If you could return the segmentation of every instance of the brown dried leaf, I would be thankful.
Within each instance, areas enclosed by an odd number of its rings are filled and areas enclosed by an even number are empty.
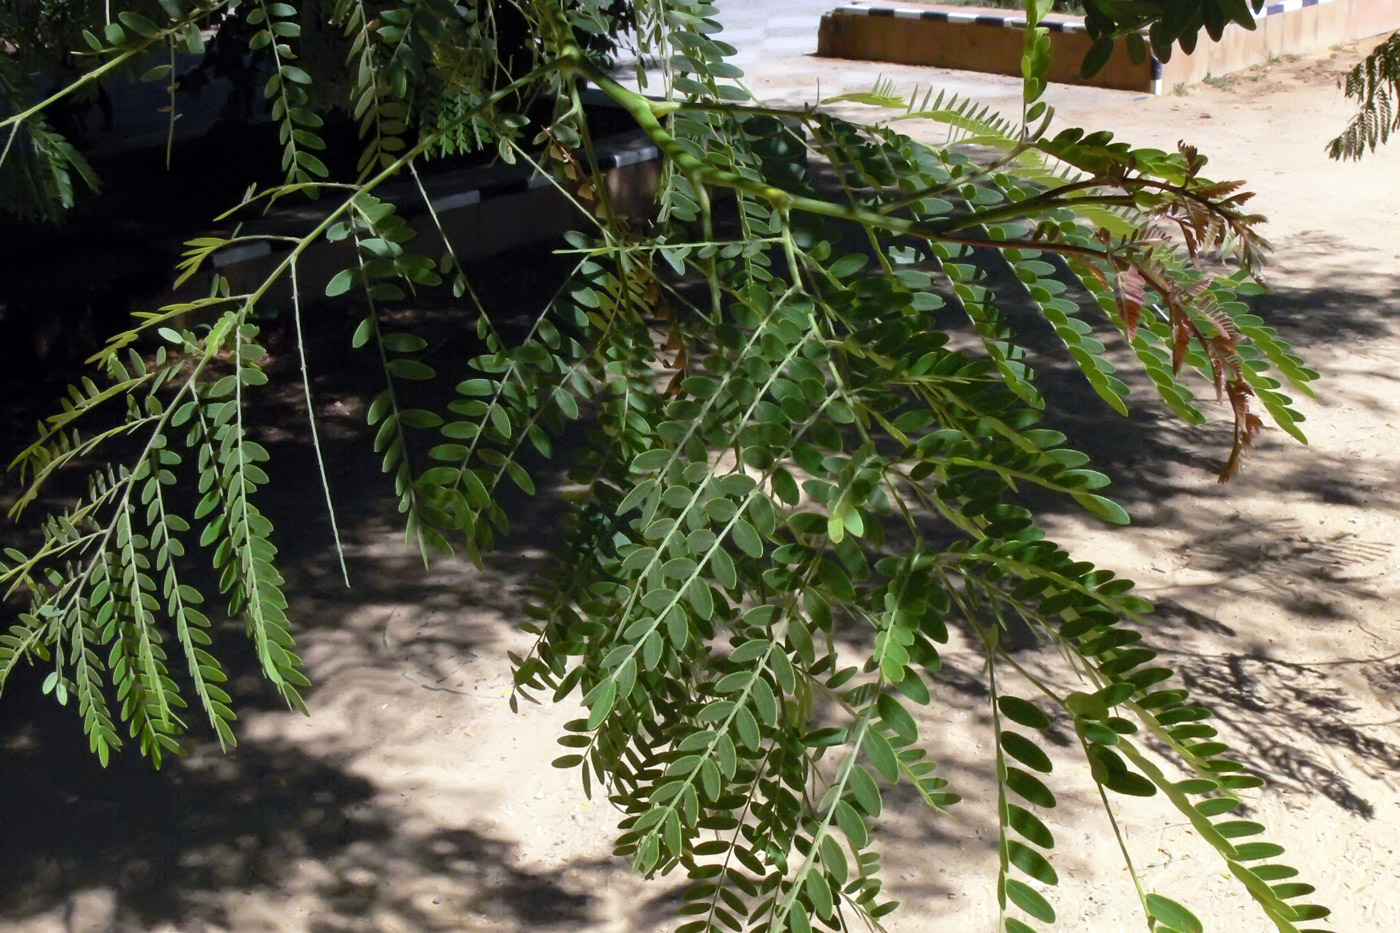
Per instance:
[[[672,352],[683,351],[685,346],[683,338],[678,327],[673,326],[668,333],[665,349]]]

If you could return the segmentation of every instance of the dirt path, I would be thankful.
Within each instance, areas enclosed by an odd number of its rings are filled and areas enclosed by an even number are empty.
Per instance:
[[[316,506],[281,503],[283,553],[312,555],[288,569],[314,688],[311,719],[255,706],[244,715],[239,753],[223,759],[205,748],[166,775],[120,765],[99,779],[81,744],[61,741],[76,725],[41,702],[18,710],[0,748],[0,929],[19,931],[520,931],[657,932],[671,927],[664,886],[642,886],[609,856],[610,810],[584,800],[574,776],[547,768],[566,709],[507,710],[507,650],[523,644],[513,629],[536,550],[505,553],[481,574],[447,562],[425,574],[400,544],[387,510],[348,516],[353,591],[343,590]],[[1171,147],[1182,137],[1210,155],[1212,176],[1249,178],[1277,249],[1268,311],[1324,375],[1320,401],[1302,401],[1312,445],[1304,449],[1271,431],[1238,481],[1217,487],[1209,466],[1221,453],[1219,431],[1190,432],[1159,420],[1145,400],[1146,428],[1105,418],[1088,432],[1139,523],[1123,534],[1062,515],[1055,529],[1085,556],[1133,575],[1163,607],[1154,641],[1172,652],[1273,786],[1256,808],[1347,932],[1400,930],[1397,781],[1400,764],[1400,547],[1400,146],[1357,165],[1328,163],[1321,146],[1344,123],[1346,108],[1332,84],[1353,49],[1334,60],[1281,63],[1226,90],[1205,86],[1162,99],[1055,87],[1049,95],[1064,123],[1111,128],[1134,143]],[[904,803],[884,818],[889,878],[905,906],[892,930],[991,930],[994,871],[985,699],[955,680],[936,719],[923,724],[954,787],[968,798],[956,823]],[[1060,929],[1106,933],[1143,929],[1134,898],[1086,780],[1061,793],[1058,852]],[[1121,806],[1136,863],[1153,888],[1191,904],[1213,930],[1263,931],[1266,926],[1177,819],[1152,806]],[[901,84],[944,83],[1004,105],[1020,92],[1010,80],[812,59],[795,55],[766,62],[754,84],[764,95],[793,100],[865,86],[880,72]],[[341,483],[370,461],[346,445],[335,456]],[[1057,790],[1086,769],[1063,756]],[[350,407],[326,413],[347,429],[358,414]],[[239,694],[267,696],[240,682]],[[548,512],[526,518],[544,528]]]

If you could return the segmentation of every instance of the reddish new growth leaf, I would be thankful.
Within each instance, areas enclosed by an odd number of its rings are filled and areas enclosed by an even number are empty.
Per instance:
[[[1194,342],[1205,355],[1218,399],[1229,401],[1234,419],[1232,450],[1218,478],[1225,483],[1238,472],[1245,456],[1264,423],[1250,408],[1249,400],[1255,393],[1244,378],[1243,364],[1238,353],[1239,332],[1233,321],[1221,306],[1207,280],[1199,280],[1186,289],[1148,251],[1133,257],[1115,279],[1118,304],[1127,328],[1131,308],[1135,327],[1148,286],[1160,295],[1168,310],[1172,339],[1172,362],[1174,372],[1179,373]]]
[[[1146,290],[1149,279],[1142,267],[1160,270],[1153,261],[1154,251],[1167,242],[1155,228],[1147,227],[1138,231],[1125,243],[1116,243],[1112,234],[1107,229],[1099,228],[1097,235],[1112,263],[1111,269],[1115,273],[1111,284],[1121,323],[1127,338],[1131,341],[1136,335],[1141,319],[1142,310],[1146,302]],[[1086,266],[1105,290],[1111,286],[1106,272],[1093,263]]]
[[[1146,230],[1138,238],[1115,249],[1104,242],[1117,271],[1113,282],[1116,301],[1125,331],[1130,340],[1137,330],[1148,287],[1159,294],[1169,313],[1173,372],[1179,373],[1195,343],[1206,356],[1218,399],[1229,400],[1234,418],[1232,451],[1218,478],[1223,482],[1236,475],[1252,442],[1262,428],[1262,420],[1250,410],[1249,399],[1255,393],[1245,380],[1238,352],[1239,330],[1214,295],[1206,278],[1187,286],[1161,262]],[[1234,255],[1245,270],[1256,274],[1270,245],[1253,229],[1265,218],[1242,210],[1252,196],[1239,181],[1213,182],[1198,178],[1205,161],[1193,147],[1183,143],[1179,144],[1186,177],[1178,184],[1137,177],[1109,178],[1110,182],[1126,190],[1151,191],[1159,200],[1145,212],[1179,228],[1191,263],[1199,265],[1203,254]]]
[[[1249,409],[1249,398],[1254,394],[1251,388],[1239,377],[1227,382],[1226,389],[1235,416],[1234,433],[1231,453],[1217,480],[1222,483],[1227,482],[1237,473],[1255,438],[1263,429],[1263,420]]]
[[[1189,349],[1195,329],[1185,314],[1179,314],[1174,307],[1171,318],[1172,344],[1172,366],[1174,375],[1179,375]]]
[[[1180,142],[1178,148],[1185,162],[1186,176],[1182,185],[1155,183],[1148,186],[1167,195],[1152,213],[1175,224],[1181,231],[1189,255],[1196,261],[1203,252],[1236,253],[1243,268],[1253,273],[1261,267],[1270,245],[1254,229],[1266,220],[1262,215],[1245,213],[1243,206],[1254,196],[1253,192],[1243,191],[1243,181],[1212,182],[1197,177],[1206,160],[1192,147]]]
[[[1142,274],[1135,266],[1130,265],[1122,270],[1115,280],[1115,288],[1116,298],[1126,336],[1130,341],[1135,337],[1141,317],[1141,313],[1145,298],[1146,281]]]
[[[1039,207],[1081,201],[1125,206],[1140,212],[1137,227],[1126,239],[1100,227],[1094,236],[1101,248],[1094,260],[1077,265],[1105,290],[1112,289],[1120,326],[1130,341],[1137,335],[1150,292],[1159,297],[1169,323],[1172,369],[1177,375],[1191,357],[1193,345],[1199,349],[1219,400],[1229,399],[1234,417],[1234,445],[1220,477],[1223,482],[1234,475],[1263,422],[1249,410],[1249,397],[1254,393],[1245,378],[1237,347],[1243,336],[1211,288],[1212,276],[1201,268],[1205,259],[1235,262],[1256,277],[1270,245],[1254,230],[1266,218],[1243,210],[1253,195],[1238,181],[1217,182],[1199,177],[1206,161],[1195,148],[1184,143],[1178,143],[1180,175],[1168,179],[1144,175],[1134,157],[1110,158],[1094,166],[1094,174],[1026,199]],[[1061,234],[1048,220],[1038,225],[1031,240],[1055,249]],[[1172,241],[1163,230],[1168,226],[1178,232],[1188,260],[1185,264],[1172,257]]]

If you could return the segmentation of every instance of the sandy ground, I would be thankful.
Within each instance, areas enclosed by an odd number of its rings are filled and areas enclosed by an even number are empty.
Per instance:
[[[0,707],[0,929],[15,931],[374,931],[664,931],[674,927],[666,884],[644,885],[608,854],[613,813],[584,799],[575,775],[548,768],[565,708],[508,712],[506,650],[522,644],[513,626],[538,549],[518,544],[478,573],[449,562],[422,573],[378,504],[346,505],[352,590],[341,587],[309,469],[305,498],[274,506],[312,678],[310,719],[281,712],[251,683],[236,755],[204,748],[159,775],[121,761],[100,779],[68,720],[19,685]],[[1111,128],[1134,143],[1169,147],[1182,137],[1210,155],[1212,176],[1249,178],[1277,249],[1265,310],[1324,375],[1319,401],[1305,401],[1310,447],[1270,431],[1239,480],[1219,488],[1211,471],[1224,450],[1221,430],[1184,430],[1142,394],[1136,425],[1082,409],[1067,418],[1104,463],[1137,524],[1115,533],[1066,513],[1050,522],[1082,555],[1135,577],[1161,606],[1152,641],[1170,652],[1271,785],[1253,807],[1334,913],[1337,931],[1399,930],[1400,634],[1393,611],[1400,592],[1400,322],[1400,147],[1353,165],[1327,162],[1322,147],[1347,116],[1334,79],[1356,50],[1333,56],[1278,64],[1234,83],[1156,98],[1056,87],[1048,93],[1064,124]],[[923,729],[954,788],[967,798],[950,821],[903,801],[882,818],[890,882],[905,904],[891,930],[992,930],[995,862],[986,703],[971,681],[953,680]],[[1082,766],[1065,755],[1056,770],[1060,929],[1108,933],[1146,928]],[[1147,886],[1192,905],[1211,930],[1265,931],[1267,923],[1172,813],[1130,801],[1119,806]],[[824,94],[868,85],[877,73],[910,84],[946,85],[1004,105],[1020,92],[1011,80],[789,56],[769,59],[753,83],[763,96],[799,102],[819,81]],[[371,462],[348,440],[356,412],[329,410],[339,481]],[[537,531],[551,523],[547,502],[525,519]],[[1082,391],[1064,376],[1067,399]]]

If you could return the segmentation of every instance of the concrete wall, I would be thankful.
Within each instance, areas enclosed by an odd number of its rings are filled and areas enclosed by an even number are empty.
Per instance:
[[[1279,4],[1285,11],[1264,17],[1253,32],[1233,24],[1227,27],[1219,43],[1205,38],[1191,55],[1176,54],[1163,65],[1158,92],[1181,83],[1190,84],[1199,82],[1210,75],[1223,75],[1265,63],[1275,56],[1323,51],[1335,45],[1400,29],[1400,0],[1334,0],[1303,6],[1293,3]]]
[[[1284,0],[1268,5],[1253,31],[1231,24],[1217,43],[1203,33],[1192,55],[1176,54],[1167,62],[1133,63],[1120,45],[1101,73],[1085,82],[1078,71],[1089,44],[1081,22],[1074,17],[1052,16],[1043,23],[1051,30],[1053,61],[1049,77],[1052,81],[1155,93],[1267,62],[1271,56],[1316,52],[1343,43],[1400,29],[1400,0]],[[928,66],[1019,76],[1025,15],[1002,9],[877,1],[844,5],[823,17],[819,33],[818,55]]]

